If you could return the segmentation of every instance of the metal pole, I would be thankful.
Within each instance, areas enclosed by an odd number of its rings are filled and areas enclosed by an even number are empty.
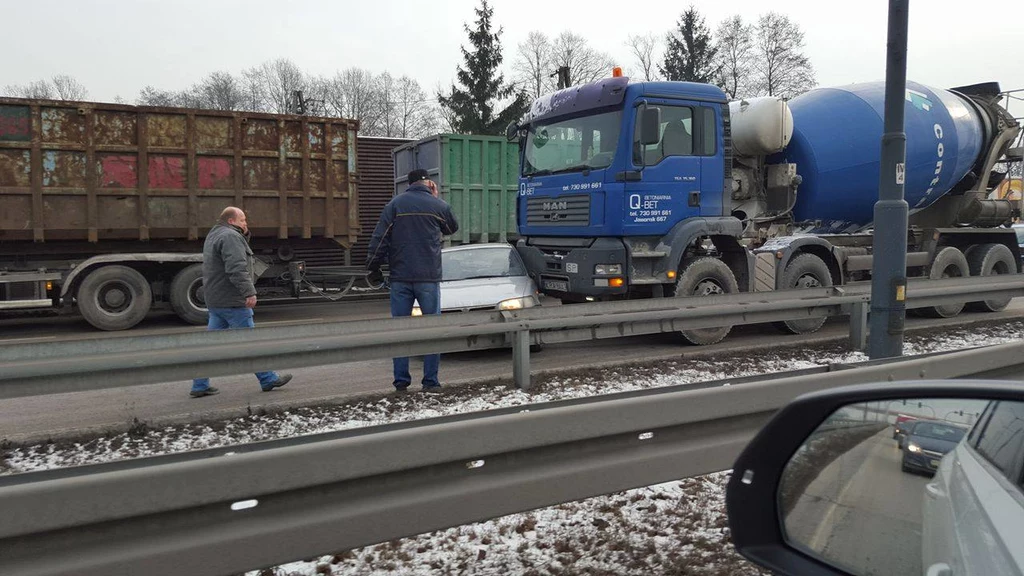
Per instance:
[[[908,206],[904,198],[906,139],[904,128],[907,40],[909,0],[889,0],[884,133],[881,144],[881,155],[879,199],[874,208],[872,291],[868,355],[872,359],[902,356],[905,313]]]

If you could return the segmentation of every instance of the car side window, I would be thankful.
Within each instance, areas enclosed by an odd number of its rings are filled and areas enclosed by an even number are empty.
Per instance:
[[[1024,446],[1024,403],[1018,402],[1000,402],[993,408],[990,418],[978,436],[976,450],[994,466],[1003,472],[1012,481],[1019,484],[1021,480],[1018,465],[1021,450]]]
[[[657,164],[667,157],[674,156],[706,156],[715,154],[717,132],[715,128],[715,114],[713,109],[704,107],[695,108],[686,106],[658,105],[652,107],[661,109],[660,139],[658,143],[645,146],[640,146],[640,122],[637,120],[633,142],[633,156],[634,164],[651,166]],[[640,110],[636,111],[639,119]]]

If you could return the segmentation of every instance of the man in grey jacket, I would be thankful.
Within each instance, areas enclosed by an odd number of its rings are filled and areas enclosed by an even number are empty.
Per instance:
[[[237,207],[227,207],[221,214],[217,224],[211,229],[204,242],[203,257],[203,276],[205,300],[208,310],[208,330],[254,328],[253,312],[257,299],[254,283],[254,267],[253,254],[247,241],[248,229],[245,213]],[[293,377],[289,374],[278,375],[271,371],[255,373],[264,392],[287,384]],[[208,378],[196,378],[189,396],[196,398],[217,394],[220,390],[211,386]]]

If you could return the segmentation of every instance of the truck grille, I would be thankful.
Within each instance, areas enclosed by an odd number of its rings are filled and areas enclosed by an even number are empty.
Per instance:
[[[527,225],[553,226],[585,226],[590,224],[590,195],[575,195],[574,196],[550,197],[531,197],[527,199]]]

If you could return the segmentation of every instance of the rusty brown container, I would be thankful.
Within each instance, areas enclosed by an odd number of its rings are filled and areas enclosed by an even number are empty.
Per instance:
[[[394,195],[394,166],[393,149],[413,141],[409,139],[377,137],[359,137],[357,144],[357,168],[359,176],[359,219],[362,231],[359,241],[352,247],[352,264],[362,265],[366,259],[369,241],[384,208]]]
[[[197,240],[206,234],[224,207],[234,205],[245,209],[253,236],[268,239],[332,239],[348,249],[356,242],[359,229],[355,150],[357,122],[343,119],[106,104],[0,98],[0,242],[107,241]]]

